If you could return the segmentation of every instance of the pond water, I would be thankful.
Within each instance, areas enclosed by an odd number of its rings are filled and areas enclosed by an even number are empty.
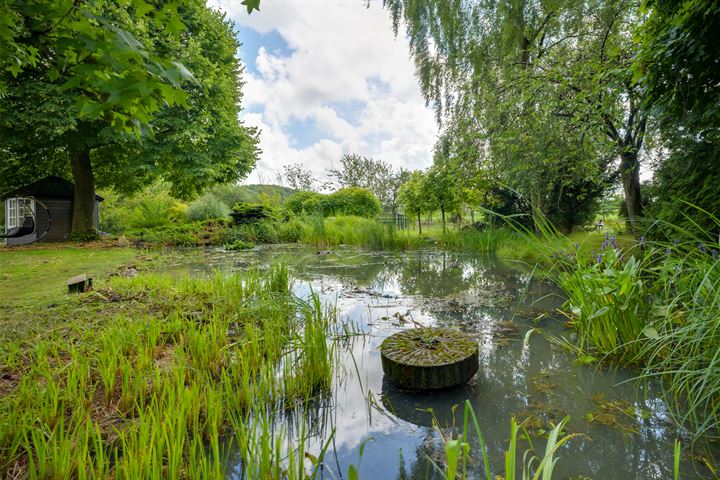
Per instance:
[[[561,447],[554,478],[633,479],[672,479],[673,465],[673,443],[679,434],[670,421],[658,386],[630,381],[636,372],[579,365],[571,354],[548,338],[572,335],[557,310],[563,300],[560,291],[491,256],[430,251],[382,253],[345,248],[324,252],[301,246],[273,246],[242,252],[206,250],[185,253],[171,269],[201,274],[216,270],[243,270],[249,267],[265,268],[282,259],[290,269],[296,295],[307,298],[312,288],[327,303],[336,305],[340,321],[352,334],[335,341],[335,362],[332,392],[304,412],[289,412],[281,422],[291,431],[306,431],[308,451],[316,454],[332,435],[319,478],[346,479],[349,465],[359,467],[360,479],[440,479],[430,460],[441,458],[442,446],[432,424],[433,412],[446,436],[462,428],[462,406],[467,399],[472,404],[488,447],[493,474],[502,474],[512,415],[520,421],[526,419],[536,451],[544,452],[544,433],[568,414],[571,419],[565,431],[580,434]],[[480,346],[480,370],[467,386],[435,393],[415,393],[398,388],[384,379],[378,347],[387,335],[419,325],[453,326],[475,336]],[[683,457],[681,464],[684,479],[709,477],[701,465]],[[229,453],[229,477],[242,478],[240,455]],[[475,452],[470,478],[484,478],[481,456]],[[519,445],[519,458],[528,446],[523,440]]]

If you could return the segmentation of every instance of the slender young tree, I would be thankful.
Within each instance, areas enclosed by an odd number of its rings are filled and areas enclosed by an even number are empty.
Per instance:
[[[406,214],[417,216],[418,233],[422,236],[422,228],[421,215],[430,211],[430,205],[433,203],[430,197],[431,192],[427,184],[428,180],[427,176],[421,171],[413,171],[409,176],[408,180],[399,188],[398,201],[402,205]]]

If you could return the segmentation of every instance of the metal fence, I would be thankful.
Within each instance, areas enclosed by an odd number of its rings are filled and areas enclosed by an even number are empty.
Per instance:
[[[399,229],[406,229],[407,227],[406,216],[403,214],[395,214],[393,215],[383,216],[378,218],[378,222],[388,225],[393,225]]]

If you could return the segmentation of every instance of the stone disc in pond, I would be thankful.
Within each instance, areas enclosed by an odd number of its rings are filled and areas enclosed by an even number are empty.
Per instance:
[[[477,342],[467,334],[456,330],[445,328],[416,328],[397,333],[384,340],[380,348],[383,371],[393,382],[407,388],[422,390],[429,390],[447,388],[467,382],[472,378],[479,368],[479,351]]]

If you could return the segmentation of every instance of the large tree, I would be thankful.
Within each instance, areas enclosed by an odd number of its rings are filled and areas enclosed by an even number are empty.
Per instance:
[[[21,69],[5,69],[0,84],[5,89],[0,106],[0,146],[11,160],[3,169],[7,185],[54,172],[70,173],[76,186],[73,216],[73,232],[86,232],[92,228],[95,185],[131,192],[157,177],[170,181],[177,195],[191,195],[213,183],[227,182],[245,176],[254,166],[257,143],[254,132],[243,127],[238,120],[241,96],[241,67],[236,57],[238,44],[230,24],[221,13],[208,9],[202,1],[185,2],[176,7],[164,2],[152,3],[133,0],[121,2],[11,2],[16,19],[13,42],[22,51],[38,52],[36,60],[23,63]]]
[[[652,208],[653,216],[671,223],[694,229],[699,227],[715,234],[718,229],[717,218],[720,218],[720,198],[714,191],[720,179],[720,62],[720,43],[716,39],[720,26],[720,5],[714,0],[687,0],[674,2],[646,0],[644,4],[646,19],[639,32],[641,48],[634,60],[634,69],[639,82],[646,93],[646,108],[658,119],[662,153],[655,177],[656,185]],[[700,208],[688,208],[689,203]]]
[[[640,215],[639,166],[646,122],[628,67],[633,50],[632,25],[635,18],[634,3],[626,0],[595,0],[578,2],[569,0],[447,1],[385,0],[392,13],[396,29],[402,24],[406,27],[422,90],[427,101],[435,106],[439,122],[450,126],[445,135],[453,135],[452,142],[476,143],[477,161],[492,164],[504,183],[533,197],[543,213],[549,213],[551,205],[563,204],[562,192],[578,191],[588,198],[602,194],[605,179],[621,178],[632,220]]]

